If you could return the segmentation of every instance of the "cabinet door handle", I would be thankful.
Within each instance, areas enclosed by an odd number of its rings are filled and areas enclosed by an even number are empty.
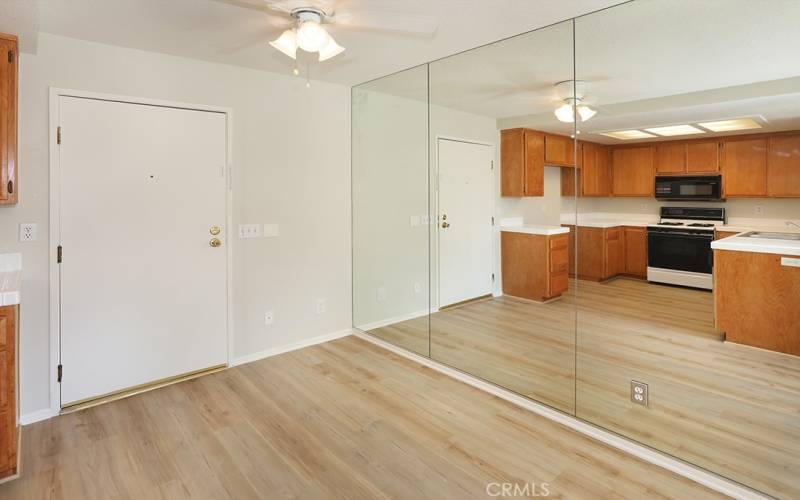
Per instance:
[[[7,191],[10,195],[11,194],[14,192],[13,181],[9,180],[7,184]]]

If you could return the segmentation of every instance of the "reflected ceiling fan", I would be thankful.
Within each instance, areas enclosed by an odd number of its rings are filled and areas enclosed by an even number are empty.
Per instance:
[[[433,18],[422,16],[356,9],[352,12],[342,12],[336,9],[336,0],[216,0],[221,2],[261,11],[267,13],[269,23],[278,29],[285,28],[279,37],[269,42],[271,46],[293,59],[297,58],[297,49],[318,54],[319,61],[325,61],[343,52],[345,48],[339,45],[329,33],[325,26],[369,30],[415,36],[430,37],[434,35],[438,27],[438,22]]]

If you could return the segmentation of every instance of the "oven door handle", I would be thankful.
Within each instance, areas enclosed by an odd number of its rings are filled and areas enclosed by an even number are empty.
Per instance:
[[[670,232],[652,231],[648,233],[650,235],[668,237],[681,237],[683,238],[687,237],[695,239],[706,239],[713,242],[713,235],[711,234],[707,235],[703,234],[690,233],[680,232]]]

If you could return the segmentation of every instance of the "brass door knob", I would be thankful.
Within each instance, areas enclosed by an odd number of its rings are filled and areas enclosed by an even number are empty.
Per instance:
[[[221,246],[221,240],[215,237],[216,238],[211,238],[210,243],[209,241],[210,246],[215,248]]]
[[[445,221],[443,222],[441,227],[446,229],[450,227],[450,224],[447,222]]]

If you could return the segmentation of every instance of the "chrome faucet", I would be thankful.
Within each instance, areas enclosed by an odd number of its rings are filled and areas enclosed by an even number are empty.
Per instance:
[[[798,224],[792,221],[786,221],[786,225],[788,226],[792,225],[800,229],[800,224]]]

